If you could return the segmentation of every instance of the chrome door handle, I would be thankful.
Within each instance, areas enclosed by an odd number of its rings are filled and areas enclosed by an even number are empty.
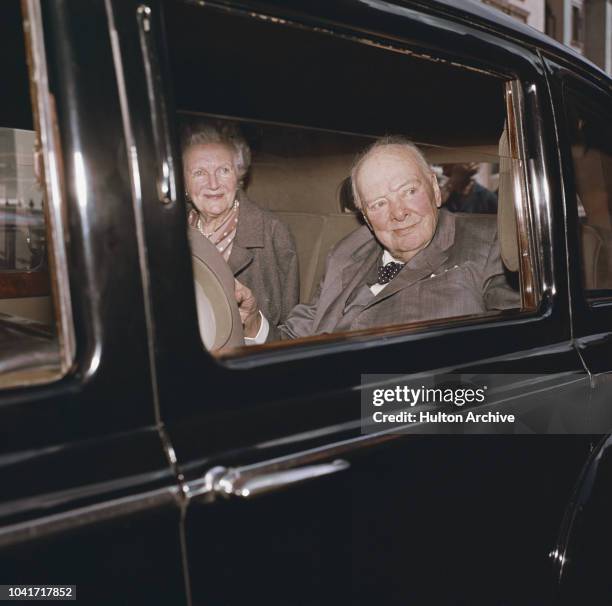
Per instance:
[[[348,469],[351,465],[345,460],[339,459],[329,463],[312,465],[291,469],[267,472],[254,470],[227,469],[223,467],[215,467],[208,472],[204,479],[204,486],[209,489],[201,492],[208,496],[212,493],[226,497],[233,496],[243,498],[249,498],[284,488],[302,482],[331,474]]]

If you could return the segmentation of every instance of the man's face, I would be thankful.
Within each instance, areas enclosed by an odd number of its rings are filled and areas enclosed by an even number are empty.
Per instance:
[[[388,145],[374,150],[362,163],[355,176],[357,189],[364,213],[377,239],[396,259],[407,262],[430,243],[436,229],[440,194],[435,175],[424,173],[410,151],[398,145]]]

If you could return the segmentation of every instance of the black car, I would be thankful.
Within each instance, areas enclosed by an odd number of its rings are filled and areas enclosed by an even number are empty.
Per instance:
[[[0,102],[0,431],[0,581],[19,598],[34,586],[65,588],[82,604],[469,604],[610,604],[610,429],[612,402],[612,81],[602,71],[551,39],[479,3],[417,0],[166,0],[3,0],[0,6],[0,59],[5,85]],[[309,301],[335,244],[362,224],[347,179],[354,156],[378,136],[400,133],[416,143],[443,180],[446,165],[470,165],[480,187],[496,192],[498,231],[505,276],[518,301],[511,309],[245,346],[228,270],[215,252],[191,261],[179,133],[186,123],[202,119],[239,125],[253,152],[247,195],[283,221],[293,233],[300,269],[300,302]],[[411,422],[373,427],[366,419],[371,392],[416,381],[434,385],[488,385],[486,403],[473,402],[468,411],[516,416],[514,423],[438,424]],[[31,218],[45,215],[46,241],[7,207]]]

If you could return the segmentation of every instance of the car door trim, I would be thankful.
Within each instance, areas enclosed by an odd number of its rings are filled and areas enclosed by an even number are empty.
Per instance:
[[[44,188],[47,195],[47,212],[50,246],[53,252],[49,259],[56,288],[52,290],[60,348],[61,376],[67,373],[73,364],[76,346],[72,305],[70,297],[70,284],[66,248],[67,229],[64,204],[65,192],[62,171],[63,159],[59,136],[55,104],[50,92],[49,86],[42,20],[42,14],[39,0],[27,0],[23,3],[24,11],[24,29],[26,36],[26,46],[30,67],[30,84],[32,88],[32,102],[40,139],[40,149],[42,153]]]
[[[72,510],[6,526],[0,529],[0,548],[14,544],[60,533],[75,527],[89,526],[104,521],[148,510],[152,510],[170,506],[180,508],[182,503],[181,492],[177,486],[168,487],[78,508]]]

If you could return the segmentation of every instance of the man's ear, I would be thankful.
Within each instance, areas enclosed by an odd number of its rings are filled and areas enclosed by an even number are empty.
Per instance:
[[[440,208],[442,201],[442,197],[437,178],[434,172],[431,175],[432,187],[434,198],[436,205],[436,207]]]
[[[368,227],[372,232],[374,231],[370,222],[369,221],[367,216],[363,210],[361,210],[361,215],[364,221]]]

